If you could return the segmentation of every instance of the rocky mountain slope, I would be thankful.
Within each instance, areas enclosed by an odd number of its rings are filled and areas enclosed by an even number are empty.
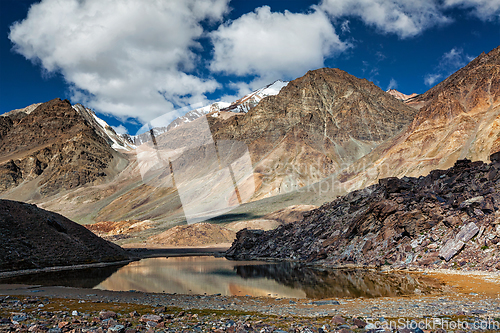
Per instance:
[[[412,99],[407,103],[419,110],[409,127],[400,134],[378,148],[337,177],[348,190],[359,189],[375,183],[379,179],[386,177],[418,176],[427,174],[433,170],[450,168],[458,159],[467,158],[474,161],[479,160],[487,162],[490,155],[500,150],[500,46],[487,54],[482,54],[467,65],[427,92]]]
[[[78,107],[73,108],[67,100],[56,99],[45,103],[41,104],[28,113],[7,114],[0,118],[0,189],[2,197],[9,197],[24,201],[56,194],[64,190],[71,190],[86,184],[95,184],[102,183],[114,177],[127,163],[123,155],[111,148],[113,140],[105,133],[106,129],[97,130],[92,122],[96,122],[95,118]]]
[[[223,122],[213,118],[209,119],[215,140],[233,140],[243,142],[248,146],[253,165],[257,188],[253,200],[291,191],[315,182],[348,166],[371,151],[375,147],[397,134],[412,120],[416,110],[393,98],[369,81],[357,78],[338,69],[324,68],[309,72],[302,77],[290,82],[278,95],[265,98],[246,114],[235,116]]]
[[[240,259],[251,258],[290,259],[339,266],[351,264],[361,266],[378,266],[389,265],[396,269],[414,266],[434,268],[450,268],[500,270],[500,215],[498,210],[500,201],[500,152],[490,156],[492,163],[486,164],[480,161],[459,160],[449,170],[435,170],[425,177],[413,178],[409,177],[381,179],[379,183],[362,190],[355,191],[324,205],[313,211],[300,222],[281,226],[274,230],[265,232],[261,231],[243,230],[237,233],[237,239],[227,253],[227,257]]]
[[[45,167],[34,168],[34,181],[27,181],[30,170],[21,170],[21,158],[12,158],[3,162],[0,184],[7,184],[2,196],[19,200],[30,200],[48,209],[60,212],[80,222],[139,220],[169,221],[170,226],[182,223],[187,208],[193,209],[201,219],[210,211],[221,211],[238,202],[250,202],[234,213],[232,221],[258,219],[270,212],[295,204],[319,204],[343,194],[375,184],[382,178],[427,175],[431,170],[450,168],[459,158],[488,161],[488,156],[499,148],[499,100],[498,49],[481,56],[428,92],[402,103],[366,80],[358,79],[340,70],[328,68],[312,71],[282,87],[277,95],[265,97],[246,114],[221,111],[186,123],[156,136],[156,145],[151,142],[141,145],[135,153],[118,153],[112,149],[103,149],[113,155],[113,159],[93,158],[94,164],[100,163],[106,176],[96,177],[92,167],[79,184],[68,181],[43,188],[46,174],[38,175]],[[81,160],[76,149],[70,150],[71,154],[59,155],[57,150],[47,152],[47,156],[68,156],[64,163],[56,164],[52,170],[56,180],[59,166],[67,168]],[[9,117],[0,117],[0,140],[14,128],[14,121]],[[201,201],[197,196],[201,188],[208,190]],[[93,130],[96,137],[101,137],[108,147],[112,143]],[[49,191],[58,187],[69,187],[66,192]],[[231,161],[238,161],[232,168],[232,177],[228,167]],[[75,175],[64,168],[64,178]],[[36,134],[36,129],[30,127],[23,129]],[[30,119],[38,109],[21,119]],[[128,167],[117,175],[127,162],[123,157],[128,159]],[[217,178],[227,171],[226,179]],[[162,232],[167,226],[155,226]],[[187,207],[185,198],[193,205]],[[172,169],[175,175],[175,187],[172,176]],[[249,162],[250,168],[240,161]],[[208,199],[217,198],[216,204]],[[29,135],[23,142],[30,142]],[[39,162],[49,163],[37,157]],[[81,184],[94,184],[87,187]]]
[[[275,96],[268,96],[246,114],[234,114],[226,117],[224,111],[194,120],[157,136],[155,140],[137,147],[137,163],[146,186],[142,186],[140,193],[141,200],[131,201],[131,192],[122,195],[102,209],[97,218],[116,221],[115,213],[129,206],[137,212],[146,204],[150,207],[148,216],[133,214],[120,219],[158,218],[150,215],[153,210],[162,215],[174,212],[179,213],[179,206],[191,222],[225,213],[239,204],[295,190],[319,180],[344,168],[371,151],[375,147],[398,133],[411,121],[416,110],[395,99],[367,80],[358,79],[340,70],[325,68],[308,73],[303,77],[289,83]]]
[[[82,264],[88,264],[102,262],[111,262],[130,259],[127,252],[117,246],[98,237],[84,227],[67,219],[61,215],[40,209],[33,205],[9,200],[0,200],[0,242],[2,246],[0,253],[0,272],[27,269],[38,269],[46,267],[64,266]]]

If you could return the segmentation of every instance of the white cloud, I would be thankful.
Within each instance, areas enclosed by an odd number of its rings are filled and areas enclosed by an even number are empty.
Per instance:
[[[459,48],[452,48],[449,52],[445,52],[441,57],[438,65],[435,69],[434,73],[430,73],[424,76],[424,83],[429,86],[433,85],[439,80],[452,74],[469,63],[469,62],[475,58],[471,56],[464,53],[463,49]]]
[[[447,7],[459,7],[467,9],[472,9],[472,14],[481,19],[487,21],[496,19],[500,19],[500,0],[445,0],[444,4]]]
[[[391,78],[389,84],[386,89],[387,90],[393,89],[397,89],[398,85],[396,80],[393,78]]]
[[[171,0],[167,1],[115,0],[43,0],[30,8],[26,19],[13,25],[9,37],[14,44],[14,50],[41,66],[47,72],[61,72],[72,88],[74,102],[82,102],[88,107],[122,118],[138,116],[142,121],[146,121],[173,109],[175,105],[185,105],[206,100],[205,93],[214,91],[219,85],[214,79],[204,79],[191,74],[201,60],[192,49],[201,47],[196,41],[204,32],[200,22],[206,20],[220,20],[227,9],[228,0]]]
[[[350,21],[348,20],[344,20],[346,21],[343,21],[340,27],[342,33],[350,33],[350,26],[349,28]]]
[[[374,26],[383,33],[393,33],[402,38],[406,38],[415,36],[427,29],[433,26],[450,22],[450,19],[445,16],[441,11],[438,2],[434,0],[421,0],[417,1],[399,0],[323,0],[319,7],[327,12],[334,18],[347,17],[351,16],[358,17],[367,24]]]
[[[118,125],[120,126],[111,126],[116,133],[121,134],[128,134],[128,131],[126,127],[122,125]]]
[[[350,45],[340,40],[327,16],[323,12],[313,9],[310,13],[272,12],[268,6],[258,7],[254,12],[248,13],[229,23],[222,25],[215,31],[211,35],[214,45],[214,57],[210,67],[213,71],[242,76],[249,75],[255,75],[268,81],[279,78],[286,79],[295,78],[302,75],[308,70],[323,67],[325,59],[348,48]]]
[[[432,86],[442,78],[442,75],[440,74],[426,74],[424,78],[424,83],[429,86]]]

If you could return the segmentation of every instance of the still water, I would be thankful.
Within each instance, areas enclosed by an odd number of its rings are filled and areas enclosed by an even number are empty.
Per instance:
[[[365,297],[375,297],[408,295],[417,292],[431,292],[439,285],[429,278],[408,273],[396,274],[389,274],[365,270],[332,270],[320,269],[287,262],[275,263],[252,261],[245,262],[205,256],[191,257],[150,258],[131,263],[126,266],[74,271],[63,274],[59,272],[18,277],[7,280],[0,280],[0,283],[19,283],[49,285],[60,285],[118,291],[127,291],[131,290],[161,293],[241,295],[298,298]]]

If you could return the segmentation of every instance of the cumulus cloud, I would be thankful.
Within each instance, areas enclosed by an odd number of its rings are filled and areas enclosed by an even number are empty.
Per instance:
[[[313,8],[310,13],[272,12],[269,6],[258,7],[254,12],[248,13],[229,23],[222,25],[215,31],[210,34],[214,45],[214,56],[210,66],[212,71],[241,76],[254,75],[260,78],[274,79],[278,78],[291,79],[302,75],[308,70],[322,67],[325,59],[348,48],[349,44],[340,40],[333,26],[328,18],[324,13]]]
[[[128,134],[128,131],[126,127],[120,124],[121,125],[115,126],[111,126],[116,133],[121,134]]]
[[[481,19],[487,21],[491,20],[500,19],[500,0],[445,0],[444,4],[447,7],[459,7],[467,9],[472,9],[472,14]]]
[[[207,20],[218,21],[228,9],[228,0],[172,0],[166,1],[116,0],[44,0],[30,7],[27,18],[12,25],[9,37],[14,44],[14,50],[33,62],[38,63],[48,73],[61,72],[71,87],[74,101],[83,103],[87,106],[122,118],[137,117],[144,122],[173,109],[175,105],[185,105],[206,100],[205,93],[214,91],[219,85],[214,79],[204,79],[192,74],[201,59],[193,50],[201,47],[197,41],[204,33],[200,22]]]
[[[319,7],[335,18],[352,16],[357,17],[367,24],[375,27],[382,32],[387,33],[393,33],[402,38],[406,38],[415,36],[427,29],[433,26],[450,22],[450,19],[444,15],[441,11],[438,1],[432,0],[409,1],[407,0],[323,0]]]
[[[437,65],[433,73],[429,73],[425,75],[424,79],[424,83],[429,86],[433,85],[440,80],[452,74],[469,63],[471,61],[475,58],[464,53],[463,49],[459,48],[452,48],[449,52],[445,52],[440,58],[438,66]]]

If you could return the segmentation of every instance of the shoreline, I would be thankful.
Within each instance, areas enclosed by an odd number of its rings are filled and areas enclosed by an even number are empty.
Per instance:
[[[97,303],[108,309],[112,306],[118,309],[144,309],[145,306],[153,308],[164,307],[177,315],[182,312],[203,313],[210,313],[212,318],[226,318],[231,315],[235,318],[254,318],[254,322],[262,321],[262,316],[276,320],[284,317],[290,323],[307,321],[314,323],[321,321],[330,322],[332,317],[353,318],[363,318],[367,321],[382,318],[389,320],[426,320],[426,318],[456,318],[471,320],[488,320],[488,318],[500,318],[500,274],[481,271],[456,271],[443,269],[433,270],[404,270],[385,270],[384,273],[398,272],[422,275],[441,281],[446,280],[443,289],[431,294],[415,294],[403,296],[391,296],[371,298],[360,297],[356,298],[334,297],[323,299],[301,298],[284,298],[220,295],[202,295],[151,293],[138,291],[115,291],[86,288],[14,284],[0,284],[0,301],[7,296],[28,299],[35,297],[50,299],[50,303],[67,302],[72,305],[67,308],[81,312],[82,303]],[[343,269],[352,269],[355,267],[343,267]],[[477,288],[482,287],[473,291],[467,288]],[[211,255],[205,252],[199,255]]]
[[[0,296],[43,297],[91,302],[143,305],[157,307],[162,306],[179,309],[184,311],[193,310],[235,311],[247,313],[257,313],[278,316],[288,316],[312,318],[320,317],[341,316],[371,318],[415,318],[474,315],[481,318],[491,317],[496,318],[500,317],[500,298],[493,295],[471,294],[449,291],[431,295],[418,295],[370,298],[333,298],[321,300],[302,298],[279,298],[240,296],[214,295],[163,294],[134,291],[113,291],[94,289],[63,287],[48,287],[37,285],[12,285],[0,284]]]

